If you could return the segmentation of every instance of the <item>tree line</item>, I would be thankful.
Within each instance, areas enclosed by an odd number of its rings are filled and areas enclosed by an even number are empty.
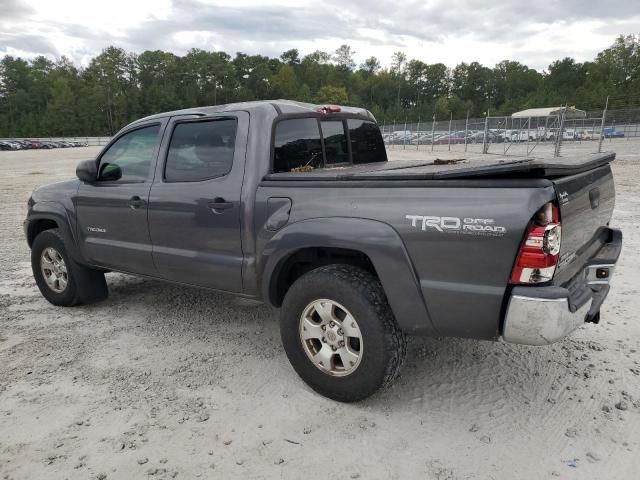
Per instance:
[[[42,56],[29,61],[7,55],[0,62],[0,137],[111,135],[131,121],[149,114],[189,107],[263,99],[284,98],[323,104],[330,103],[363,106],[372,111],[379,121],[411,121],[449,118],[480,117],[488,112],[505,115],[526,108],[567,104],[583,109],[602,109],[607,96],[615,97],[618,108],[640,105],[640,35],[621,35],[592,61],[581,63],[569,58],[553,61],[546,71],[540,72],[516,61],[505,60],[490,68],[477,62],[461,63],[451,69],[441,63],[429,64],[396,51],[388,68],[382,68],[379,59],[373,56],[356,66],[353,48],[345,44],[332,53],[317,51],[302,57],[297,49],[287,50],[278,59],[238,52],[233,58],[228,53],[193,49],[183,56],[156,50],[136,54],[111,46],[92,59],[86,68],[80,68],[64,57],[54,61]]]

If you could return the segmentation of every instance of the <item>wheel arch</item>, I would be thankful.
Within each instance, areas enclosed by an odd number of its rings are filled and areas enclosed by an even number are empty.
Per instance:
[[[25,223],[25,232],[28,245],[30,249],[37,235],[47,230],[57,228],[63,238],[67,252],[73,259],[80,262],[81,260],[75,239],[74,231],[64,206],[56,202],[37,202],[31,210]]]
[[[316,267],[337,263],[345,263],[359,266],[375,275],[379,280],[399,326],[409,333],[436,334],[420,289],[417,276],[401,238],[392,227],[379,221],[354,218],[335,217],[305,220],[291,224],[276,233],[263,248],[261,286],[263,298],[274,306],[279,307],[288,289],[299,276]],[[300,263],[307,264],[300,268]]]
[[[54,219],[47,217],[43,217],[30,220],[27,227],[27,233],[26,231],[28,245],[31,248],[36,237],[41,233],[46,230],[58,228],[58,222]]]

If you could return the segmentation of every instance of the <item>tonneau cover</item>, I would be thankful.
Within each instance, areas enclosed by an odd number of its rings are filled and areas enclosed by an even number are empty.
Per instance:
[[[510,157],[487,155],[482,155],[451,160],[400,160],[343,167],[320,169],[309,172],[284,172],[268,174],[264,180],[326,181],[345,180],[422,180],[459,179],[485,177],[496,178],[554,178],[582,173],[615,160],[615,153],[611,152],[604,153],[546,159],[533,158],[517,159]]]

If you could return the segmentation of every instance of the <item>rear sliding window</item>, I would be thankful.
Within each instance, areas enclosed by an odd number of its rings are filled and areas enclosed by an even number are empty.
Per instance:
[[[348,119],[347,122],[351,143],[352,157],[353,164],[380,162],[387,161],[386,151],[379,128],[375,123],[357,119]]]
[[[386,152],[379,128],[374,122],[358,119],[336,120],[320,120],[316,118],[298,118],[285,120],[276,124],[274,144],[274,172],[287,172],[297,169],[314,169],[326,166],[356,164],[387,161]]]
[[[334,164],[347,163],[349,162],[349,158],[346,135],[344,129],[343,121],[321,121],[321,126],[325,149],[326,163],[327,165]]]

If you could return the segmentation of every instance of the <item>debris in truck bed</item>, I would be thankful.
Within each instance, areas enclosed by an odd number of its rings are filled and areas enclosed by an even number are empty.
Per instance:
[[[461,162],[465,159],[444,159],[436,158],[433,163],[435,165],[442,165],[455,164],[459,162]]]
[[[311,172],[315,169],[314,168],[312,165],[308,165],[308,164],[303,166],[297,167],[295,167],[290,170],[290,172]]]

